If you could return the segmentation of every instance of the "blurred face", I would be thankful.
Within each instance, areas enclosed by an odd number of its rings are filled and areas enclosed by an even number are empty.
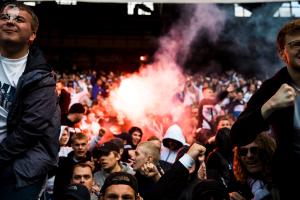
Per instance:
[[[215,98],[215,94],[212,89],[208,88],[204,90],[203,93],[203,97],[206,99],[214,99]]]
[[[102,168],[106,171],[110,171],[114,169],[118,164],[119,159],[120,161],[120,155],[116,152],[112,152],[112,151],[106,156],[107,155],[102,155],[100,158],[100,163]]]
[[[73,117],[74,115],[72,122],[75,123],[80,122],[84,115],[83,113],[73,113]]]
[[[290,35],[286,35],[285,40],[285,46],[281,55],[284,59],[287,64],[292,70],[296,70],[300,72],[300,32]]]
[[[245,146],[243,146],[238,149],[239,155],[241,159],[243,165],[246,167],[247,171],[251,173],[252,174],[256,174],[261,172],[262,170],[262,164],[259,158],[259,148],[257,144],[253,142]]]
[[[241,101],[241,99],[242,101],[244,96],[242,92],[238,92],[236,95],[236,98]]]
[[[133,160],[134,160],[133,165],[134,166],[132,166],[135,171],[139,170],[142,166],[144,164],[148,161],[148,157],[144,151],[143,152],[143,148],[142,146],[138,146],[135,151],[135,156]]]
[[[59,95],[60,95],[61,91],[63,88],[63,86],[61,82],[57,82],[56,85],[56,89]]]
[[[72,178],[70,183],[81,184],[87,187],[90,192],[93,185],[93,178],[92,171],[90,167],[83,167],[79,166],[74,168]]]
[[[177,142],[172,140],[168,140],[167,142],[170,150],[175,151],[179,149],[180,148]]]
[[[59,143],[60,141],[60,146],[66,146],[69,140],[70,135],[69,134],[68,129],[64,129],[63,133],[62,134]]]
[[[22,10],[11,4],[10,4],[5,7],[3,11],[0,15],[0,33],[1,43],[6,44],[19,44],[28,45],[33,42],[36,36],[36,34],[32,29],[31,23],[32,19],[31,15],[26,11]]]
[[[225,119],[226,120],[220,120],[219,124],[218,122],[217,130],[221,129],[222,128],[229,128],[230,130],[231,126],[231,122],[230,124],[229,120]]]
[[[86,154],[88,150],[88,143],[87,139],[77,139],[73,142],[72,146],[74,153],[75,158],[79,160],[80,160],[86,157]]]
[[[256,90],[256,86],[253,84],[252,83],[249,87],[249,91],[251,92],[255,92]]]
[[[141,133],[137,131],[136,131],[132,133],[132,141],[134,145],[138,145],[141,140]]]
[[[116,185],[112,185],[107,188],[103,197],[101,198],[104,200],[135,200],[135,194],[134,190],[128,185],[118,184]]]

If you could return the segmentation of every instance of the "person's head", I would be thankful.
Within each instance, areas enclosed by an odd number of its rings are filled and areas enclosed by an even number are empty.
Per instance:
[[[223,155],[223,156],[228,154],[232,155],[233,145],[230,136],[230,129],[228,128],[222,128],[218,130],[216,136],[215,135],[215,140],[216,146]]]
[[[216,126],[215,131],[216,133],[219,129],[223,128],[227,128],[231,129],[233,122],[233,118],[228,115],[221,115],[217,117],[215,124]]]
[[[132,142],[132,138],[130,134],[126,132],[122,132],[122,133],[114,135],[115,137],[120,139],[122,140],[124,145],[130,145]]]
[[[67,126],[63,126],[60,128],[62,128],[60,137],[59,142],[60,146],[66,146],[68,142],[70,137],[70,132],[69,134],[68,128]]]
[[[120,199],[135,200],[140,200],[140,197],[138,193],[138,183],[135,177],[132,175],[125,172],[117,172],[110,174],[105,180],[100,192],[100,200]]]
[[[230,198],[228,191],[225,185],[220,181],[213,179],[204,179],[193,184],[188,190],[184,196],[186,200],[199,200],[197,199],[206,200],[229,200]]]
[[[66,200],[90,200],[90,193],[86,186],[85,186],[81,184],[69,184],[64,190],[63,195],[63,199]]]
[[[242,101],[244,97],[244,93],[243,92],[241,89],[237,89],[236,92],[236,98],[238,101]]]
[[[297,55],[299,54],[300,48],[300,19],[296,19],[284,25],[279,32],[277,36],[277,49],[279,54],[283,61],[287,63],[287,65],[294,68],[295,66],[299,69],[300,63],[296,60],[298,60]]]
[[[20,49],[20,43],[22,47],[29,47],[33,42],[36,37],[36,35],[39,25],[39,21],[36,15],[31,8],[19,2],[15,2],[11,4],[7,3],[1,8],[0,15],[0,39],[1,45],[6,47],[10,46],[11,47],[17,44]]]
[[[251,93],[254,93],[256,90],[257,89],[255,84],[254,83],[250,83],[248,87],[248,91]]]
[[[216,96],[212,88],[208,87],[204,87],[202,90],[203,98],[206,99],[215,99]]]
[[[246,145],[237,147],[234,148],[234,162],[233,164],[234,174],[238,181],[245,183],[248,177],[264,179],[270,177],[271,169],[271,161],[276,148],[276,144],[275,141],[270,134],[266,132],[263,132],[258,135],[254,141]]]
[[[135,151],[135,155],[133,159],[134,161],[133,166],[132,166],[135,171],[140,170],[143,165],[147,162],[151,162],[152,163],[157,164],[160,158],[160,152],[156,145],[154,144],[150,141],[145,141],[147,142],[143,142],[138,145]]]
[[[120,168],[120,166],[119,162],[121,158],[119,151],[121,150],[119,148],[115,143],[111,142],[106,142],[99,147],[99,159],[102,169],[103,169],[108,172],[111,172],[117,169],[118,168]]]
[[[72,136],[71,141],[71,145],[73,149],[75,158],[78,160],[85,158],[88,151],[89,146],[88,145],[88,138],[85,134],[81,133],[76,133]]]
[[[181,143],[176,140],[167,138],[168,139],[164,139],[163,142],[164,146],[169,148],[169,149],[173,151],[177,151],[179,149],[183,146]]]
[[[161,149],[161,141],[158,137],[154,136],[152,136],[150,137],[146,140],[151,142],[157,146],[160,151]]]
[[[132,141],[133,145],[137,146],[141,141],[143,133],[141,129],[142,128],[136,127],[131,127],[128,132],[132,137]]]
[[[185,138],[182,130],[180,126],[176,124],[173,124],[167,129],[164,137],[162,141],[163,145],[173,151],[176,151],[183,146],[186,142],[185,143]]]
[[[57,81],[56,84],[56,90],[58,94],[59,95],[60,95],[62,90],[64,89],[65,85],[65,81],[62,79],[61,79]]]
[[[114,138],[109,141],[117,145],[118,146],[120,155],[122,155],[124,152],[124,144],[122,139],[120,138]]]
[[[72,176],[71,180],[71,184],[81,184],[87,187],[90,192],[91,190],[94,182],[93,179],[93,167],[91,164],[87,163],[77,163],[73,168]]]
[[[74,104],[70,107],[68,116],[69,120],[70,120],[74,123],[80,122],[83,117],[85,112],[85,110],[84,106],[80,103],[76,103]]]

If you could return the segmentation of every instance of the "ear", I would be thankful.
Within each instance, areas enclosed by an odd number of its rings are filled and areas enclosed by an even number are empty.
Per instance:
[[[153,157],[152,156],[148,156],[147,162],[148,161],[152,163],[153,163]]]
[[[35,39],[36,37],[36,32],[32,32],[29,38],[29,45],[31,45]]]
[[[121,160],[121,155],[119,153],[115,153],[115,156],[117,161]]]
[[[284,51],[284,49],[282,50],[280,50],[279,54],[281,59],[286,63],[288,62],[286,61],[288,61]]]
[[[124,152],[124,149],[120,149],[120,154],[121,156]]]

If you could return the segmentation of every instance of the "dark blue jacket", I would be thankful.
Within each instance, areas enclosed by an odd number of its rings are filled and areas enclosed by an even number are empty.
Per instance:
[[[20,76],[17,86],[13,104],[7,118],[7,136],[0,144],[0,177],[6,172],[13,172],[17,188],[31,184],[44,178],[50,169],[57,165],[58,160],[59,142],[60,116],[60,110],[58,102],[58,98],[55,89],[56,84],[54,74],[51,68],[47,63],[40,50],[33,46],[30,50],[24,73]],[[4,175],[9,177],[9,174]]]

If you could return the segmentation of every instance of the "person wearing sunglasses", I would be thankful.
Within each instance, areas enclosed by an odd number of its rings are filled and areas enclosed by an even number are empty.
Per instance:
[[[300,180],[300,90],[300,19],[295,19],[285,24],[280,30],[277,36],[277,50],[280,57],[286,66],[282,67],[274,76],[264,82],[256,92],[252,96],[247,104],[246,108],[233,125],[231,131],[231,135],[233,143],[240,146],[251,143],[259,133],[263,131],[272,130],[276,139],[277,149],[274,157],[273,168],[273,180],[277,183],[280,193],[281,199],[294,199],[295,196],[299,197],[299,184],[293,184]],[[274,66],[266,66],[271,68]]]
[[[255,200],[263,200],[276,199],[272,195],[275,191],[276,187],[273,187],[273,182],[271,172],[272,172],[272,168],[271,164],[276,147],[276,144],[274,139],[269,132],[263,132],[258,135],[254,141],[246,145],[234,147],[234,156],[233,167],[234,175],[236,179],[241,185],[239,192],[234,192],[230,194],[232,200],[252,199]]]

